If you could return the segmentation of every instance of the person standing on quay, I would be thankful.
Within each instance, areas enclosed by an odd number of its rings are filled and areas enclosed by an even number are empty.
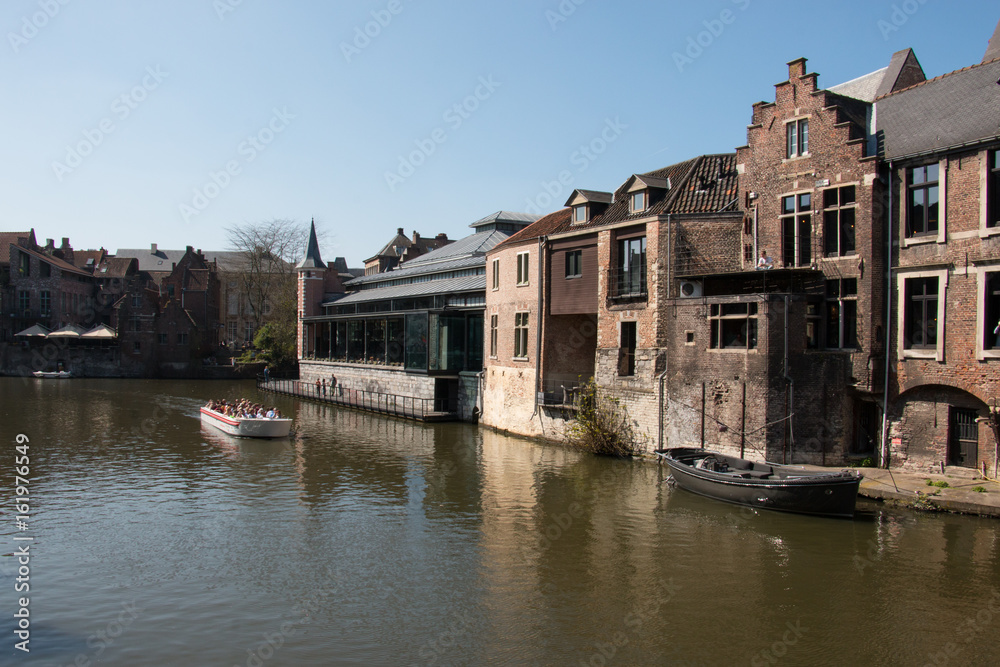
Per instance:
[[[327,386],[325,378],[323,378],[321,388],[322,386],[322,396],[326,398],[327,390]]]
[[[315,387],[317,396],[321,395],[320,394],[320,389],[321,385],[320,380],[318,377],[315,382]]]

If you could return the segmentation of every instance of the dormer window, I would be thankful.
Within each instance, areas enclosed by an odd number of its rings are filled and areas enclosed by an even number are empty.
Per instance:
[[[653,208],[662,201],[671,187],[670,179],[648,175],[633,175],[626,183],[624,187],[625,192],[628,197],[630,214],[636,214],[645,212]]]
[[[647,191],[639,191],[631,194],[631,202],[630,209],[632,213],[638,213],[646,210],[647,207],[648,195]]]
[[[602,215],[613,200],[613,193],[576,189],[571,195],[564,205],[572,208],[572,224],[584,224]]]

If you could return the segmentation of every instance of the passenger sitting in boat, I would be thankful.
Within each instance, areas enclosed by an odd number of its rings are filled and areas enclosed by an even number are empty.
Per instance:
[[[275,417],[275,410],[276,409],[272,408],[266,413],[265,417],[269,419],[274,419]]]

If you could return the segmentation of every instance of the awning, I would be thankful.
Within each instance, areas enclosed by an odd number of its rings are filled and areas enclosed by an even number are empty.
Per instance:
[[[79,338],[84,334],[86,330],[74,324],[67,324],[67,325],[58,330],[49,333],[46,337],[49,338]]]
[[[50,332],[50,330],[42,325],[36,324],[16,334],[15,337],[46,337]]]
[[[89,331],[88,331],[81,336],[82,339],[95,340],[112,340],[116,338],[116,331],[105,324],[99,324]]]

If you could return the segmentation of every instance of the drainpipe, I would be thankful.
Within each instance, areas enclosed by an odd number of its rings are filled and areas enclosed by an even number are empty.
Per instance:
[[[664,356],[665,362],[665,370],[657,376],[658,390],[658,449],[663,450],[663,428],[664,424],[663,405],[663,400],[665,395],[664,388],[664,382],[669,370],[669,354]],[[672,275],[672,214],[667,214],[667,251],[666,260],[667,278],[665,296],[666,299],[670,299],[672,292],[672,283],[671,279]]]
[[[786,454],[786,450],[790,450],[790,447],[794,445],[794,437],[793,422],[791,417],[794,406],[794,380],[789,374],[789,348],[788,344],[789,336],[789,297],[786,293],[784,300],[784,378],[787,384],[785,403],[785,414],[787,439],[786,442],[789,446],[783,446],[783,463],[787,463]]]
[[[888,211],[886,216],[887,238],[887,264],[886,269],[887,279],[886,304],[885,341],[884,350],[885,356],[883,410],[883,416],[881,429],[882,441],[882,467],[888,470],[890,466],[891,452],[888,434],[888,412],[890,357],[890,347],[892,324],[892,243],[893,235],[892,231],[893,185],[893,164],[890,159],[889,164],[888,189]]]
[[[541,357],[542,337],[543,329],[542,324],[544,309],[542,279],[543,281],[543,253],[548,237],[543,235],[538,238],[537,300],[538,308],[536,319],[536,347],[535,364],[536,374],[534,408],[532,415],[533,418],[539,412],[539,395],[541,391]]]
[[[755,267],[759,254],[758,243],[759,245],[758,234],[758,206],[755,204],[753,208],[753,258],[751,264]]]

